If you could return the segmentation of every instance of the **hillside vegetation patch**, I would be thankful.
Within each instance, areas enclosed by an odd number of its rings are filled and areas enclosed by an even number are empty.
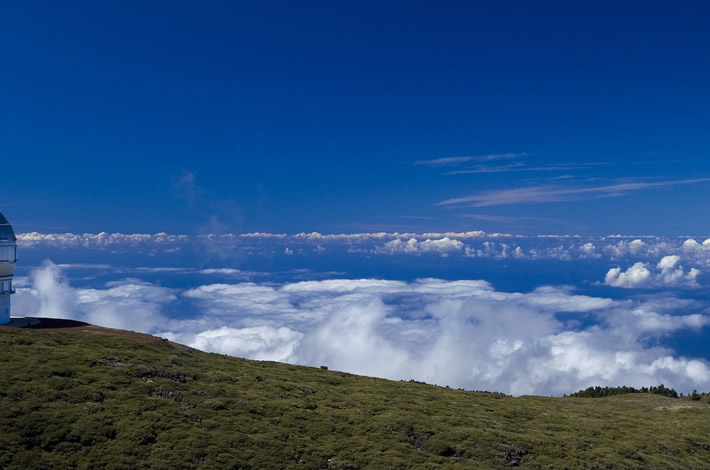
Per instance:
[[[352,375],[322,368],[254,361],[172,347],[159,341],[146,343],[110,335],[87,335],[2,328],[0,332],[0,469],[339,469],[528,468],[533,469],[710,468],[710,405],[704,399],[682,399],[647,393],[634,393],[592,399],[575,397],[514,397]]]

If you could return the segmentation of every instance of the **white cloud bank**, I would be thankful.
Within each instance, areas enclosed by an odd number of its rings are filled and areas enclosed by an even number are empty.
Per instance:
[[[376,253],[399,254],[412,254],[437,253],[444,257],[452,253],[462,251],[464,247],[463,242],[447,237],[439,239],[427,239],[423,241],[419,241],[413,237],[408,240],[396,239],[390,241],[386,243],[381,247],[377,247],[372,251]]]
[[[680,314],[675,310],[690,311],[688,302],[658,298],[635,301],[620,301],[574,294],[570,289],[543,287],[529,293],[510,293],[497,291],[485,281],[450,281],[428,279],[406,282],[370,279],[310,281],[277,285],[246,282],[203,285],[183,292],[132,279],[111,283],[100,289],[76,289],[69,286],[58,267],[48,262],[31,274],[31,287],[18,288],[14,308],[17,314],[73,318],[102,325],[154,333],[203,350],[254,358],[304,364],[393,379],[414,379],[470,389],[488,389],[514,394],[564,394],[592,385],[622,385],[640,386],[662,383],[683,391],[710,389],[710,367],[702,360],[674,356],[671,350],[648,344],[647,339],[709,325],[710,319],[705,313]],[[188,319],[170,318],[165,312],[178,302],[188,302],[195,315]],[[594,326],[575,328],[576,320],[591,316],[597,319]],[[678,269],[672,259],[662,262],[661,271]],[[557,318],[563,312],[569,324]]]
[[[161,246],[184,244],[190,239],[188,235],[170,235],[163,232],[155,234],[129,234],[100,232],[95,234],[87,233],[82,234],[66,233],[46,233],[30,232],[17,235],[19,244],[24,247],[32,247],[36,245],[46,245],[61,248],[89,248],[134,247],[145,245],[152,245]]]
[[[298,259],[315,254],[320,255],[336,252],[358,256],[364,253],[378,255],[431,255],[463,259],[470,258],[573,261],[578,260],[608,260],[616,263],[632,260],[648,263],[666,256],[680,256],[682,264],[689,268],[710,269],[710,239],[700,242],[693,238],[625,237],[614,235],[606,237],[593,237],[540,235],[531,237],[500,233],[488,233],[481,231],[468,232],[394,233],[381,232],[375,233],[334,234],[311,233],[283,234],[262,233],[189,235],[100,233],[96,234],[42,234],[34,232],[17,235],[21,250],[35,250],[44,248],[74,250],[93,250],[111,253],[147,254],[152,256],[161,254],[191,256],[196,255],[202,259],[230,259],[238,261],[254,256],[276,257],[280,256]]]

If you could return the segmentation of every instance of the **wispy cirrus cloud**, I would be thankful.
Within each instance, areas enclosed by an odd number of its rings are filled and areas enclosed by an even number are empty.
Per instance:
[[[471,205],[475,207],[480,207],[529,203],[554,202],[560,202],[584,199],[592,199],[622,196],[634,191],[654,189],[689,184],[709,182],[710,178],[697,178],[691,179],[651,182],[626,182],[599,186],[571,187],[548,185],[544,185],[498,190],[483,191],[472,195],[444,200],[436,204],[438,206]]]
[[[470,162],[480,162],[509,159],[520,158],[528,156],[528,154],[523,152],[524,153],[508,153],[471,156],[447,157],[437,159],[416,161],[415,165],[441,166],[454,165]]]
[[[545,166],[528,166],[521,162],[515,162],[507,165],[478,165],[473,167],[450,171],[441,174],[446,175],[477,174],[512,172],[543,172],[564,171],[577,170],[607,164],[602,162],[586,163],[573,163],[553,164]]]
[[[520,162],[514,162],[514,163],[503,165],[478,165],[474,167],[464,169],[449,171],[441,174],[445,175],[470,174],[500,173],[504,172],[525,171],[526,169],[524,164]]]

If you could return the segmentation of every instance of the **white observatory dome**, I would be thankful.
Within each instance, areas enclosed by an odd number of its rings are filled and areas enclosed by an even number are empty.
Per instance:
[[[10,295],[15,293],[12,287],[12,280],[17,259],[17,240],[13,229],[5,217],[0,212],[0,324],[8,323],[10,320]]]

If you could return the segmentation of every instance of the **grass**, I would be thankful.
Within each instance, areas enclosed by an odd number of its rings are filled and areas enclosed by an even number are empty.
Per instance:
[[[330,370],[248,360],[176,348],[166,341],[146,344],[119,337],[2,328],[0,332],[0,468],[5,469],[340,469],[529,468],[533,469],[710,468],[710,404],[705,401],[682,400],[642,393],[593,399],[583,398],[511,397],[351,375]]]

